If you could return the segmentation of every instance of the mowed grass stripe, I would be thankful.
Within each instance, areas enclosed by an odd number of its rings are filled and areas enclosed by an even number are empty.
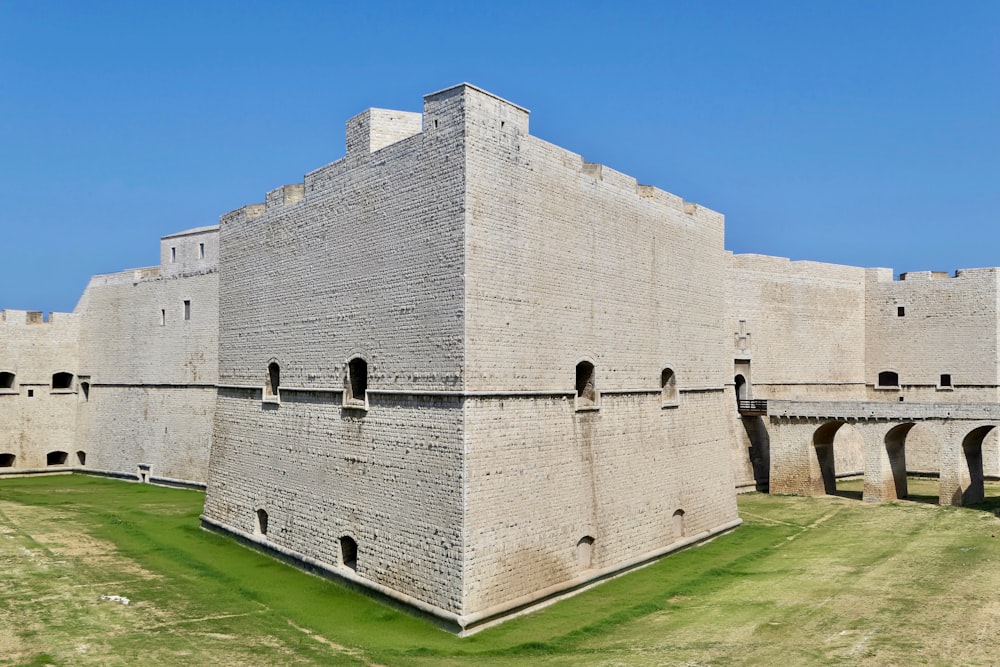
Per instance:
[[[155,656],[198,664],[331,664],[436,665],[465,664],[759,664],[949,664],[946,653],[961,648],[963,664],[989,664],[989,655],[973,638],[1000,629],[987,592],[1000,585],[994,497],[978,511],[903,503],[879,506],[837,498],[816,499],[754,495],[740,497],[746,525],[701,547],[689,549],[552,606],[462,640],[420,620],[323,579],[308,575],[197,526],[203,494],[73,475],[69,477],[2,480],[0,499],[54,514],[53,526],[67,525],[114,546],[116,557],[152,575],[121,579],[138,606],[118,622],[135,626],[96,640],[88,623],[50,624],[36,653],[59,664],[122,664]],[[73,647],[97,643],[121,662],[93,660]],[[933,482],[913,480],[914,494],[934,496]],[[80,564],[72,577],[100,577]],[[11,598],[26,595],[25,590],[3,588]],[[3,618],[8,628],[17,628],[16,619]],[[8,599],[2,609],[12,609],[17,600]],[[987,492],[1000,496],[995,484]]]

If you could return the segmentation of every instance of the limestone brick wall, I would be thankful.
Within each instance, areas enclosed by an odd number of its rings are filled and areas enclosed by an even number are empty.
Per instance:
[[[76,310],[80,319],[80,347],[81,373],[90,378],[89,398],[78,407],[78,440],[88,452],[88,467],[135,475],[138,463],[150,465],[150,475],[202,483],[206,482],[218,371],[218,227],[207,227],[164,237],[161,242],[163,265],[93,277]]]
[[[358,542],[357,576],[446,609],[461,610],[463,423],[460,395],[464,378],[464,138],[462,98],[443,94],[426,98],[422,132],[412,134],[412,118],[402,113],[402,132],[395,116],[370,111],[348,121],[346,157],[309,174],[300,189],[290,185],[269,193],[264,204],[245,207],[221,218],[220,390],[205,516],[237,531],[250,532],[258,508],[273,518],[266,538],[280,546],[340,568],[339,539],[345,535]],[[342,408],[347,362],[358,356],[367,362],[367,409]],[[272,362],[281,370],[277,395],[263,401],[265,379]],[[386,145],[386,136],[403,137]]]
[[[220,394],[205,515],[236,529],[253,535],[257,509],[263,509],[268,515],[267,541],[343,569],[339,540],[346,535],[357,543],[357,575],[444,609],[460,610],[461,594],[463,448],[461,399],[438,396],[371,395],[367,412],[341,408],[340,393],[295,391],[282,394],[281,405],[262,403],[259,396],[245,390],[223,389]]]
[[[610,567],[719,525],[737,516],[729,466],[725,409],[718,392],[694,392],[681,395],[679,407],[663,408],[657,394],[606,394],[600,411],[576,412],[571,397],[516,397],[470,399],[465,410],[468,441],[465,570],[466,612],[476,612],[599,569]],[[586,536],[593,539],[589,566],[580,561],[579,541]],[[682,530],[673,515],[679,510],[683,512]]]
[[[753,397],[810,400],[856,400],[864,397],[865,366],[865,272],[862,268],[757,255],[728,255],[726,325],[733,357],[745,356],[750,361]],[[742,320],[749,339],[744,356],[737,345]]]
[[[865,270],[861,268],[759,255],[727,255],[725,331],[733,376],[741,374],[747,379],[749,398],[766,399],[844,401],[865,398]],[[736,393],[730,393],[731,455],[736,484],[742,491],[758,488],[767,475],[767,420],[754,419],[757,429],[749,428],[736,409]],[[835,448],[838,472],[859,471],[862,461],[858,453],[863,450],[860,437],[846,429],[836,435],[841,442]]]
[[[629,177],[529,135],[527,111],[482,91],[465,88],[467,178],[466,239],[466,388],[477,395],[466,403],[467,479],[465,613],[477,612],[667,546],[682,537],[674,532],[674,511],[683,510],[686,536],[712,529],[737,518],[728,459],[721,308],[724,297],[723,217]],[[599,411],[577,411],[575,405],[576,364],[582,360],[595,364]],[[679,397],[664,409],[660,375],[665,367],[673,369]],[[578,541],[593,538],[590,565],[579,563]]]
[[[12,460],[6,456],[0,456],[0,471],[33,468],[46,468],[48,452],[63,452],[67,454],[65,465],[76,465],[75,417],[79,395],[77,334],[79,323],[77,315],[65,313],[50,313],[47,318],[40,312],[0,310],[0,373],[11,373],[10,388],[0,388],[0,455],[14,455]],[[72,379],[67,389],[53,388],[54,373],[71,373]]]
[[[471,390],[511,389],[537,391],[573,391],[576,362],[586,358],[596,365],[598,389],[658,390],[662,368],[673,366],[679,388],[720,388],[726,380],[721,328],[724,297],[723,218],[719,214],[652,187],[638,185],[634,179],[529,135],[526,111],[485,93],[469,92],[468,138],[467,335],[467,387]]]
[[[868,271],[866,383],[870,385],[868,400],[963,403],[968,402],[996,402],[998,382],[997,269],[958,270],[956,277],[934,272],[911,272],[894,281],[889,270],[872,270]],[[900,389],[887,390],[877,389],[878,373],[891,370],[898,374]],[[950,375],[951,389],[941,386],[942,374]]]

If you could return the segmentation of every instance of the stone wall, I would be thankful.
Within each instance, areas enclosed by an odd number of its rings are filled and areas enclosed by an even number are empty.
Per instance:
[[[46,318],[41,312],[5,310],[0,313],[0,393],[0,471],[11,469],[31,469],[78,465],[77,447],[75,434],[77,405],[82,396],[79,392],[77,337],[80,319],[74,314],[52,313]],[[64,388],[53,375],[58,373],[66,373]],[[62,451],[66,457],[49,459],[47,454]]]
[[[381,146],[398,123],[393,114],[366,112],[347,122],[347,156],[308,175],[300,190],[291,185],[268,194],[265,204],[247,207],[221,218],[222,280],[220,306],[220,390],[205,516],[236,532],[252,535],[259,508],[270,518],[266,542],[444,609],[461,610],[464,421],[459,393],[464,383],[464,140],[461,98],[429,96],[423,116],[424,131]],[[360,358],[367,365],[367,392],[346,394],[348,362]],[[347,537],[357,544],[357,563],[345,563],[341,551]],[[278,386],[265,389],[271,363],[278,367]]]
[[[722,328],[723,276],[723,216],[666,193],[529,135],[527,111],[479,90],[466,89],[467,184],[466,289],[466,387],[478,395],[467,403],[466,612],[480,611],[666,547],[683,537],[674,526],[674,512],[682,511],[685,536],[715,529],[737,517],[728,462]],[[597,409],[577,409],[576,366],[581,360],[594,365]],[[666,399],[661,384],[664,368],[674,374]],[[581,539],[589,556],[581,560]]]
[[[893,280],[891,270],[868,270],[866,307],[868,320],[866,382],[870,386],[868,400],[960,403],[965,402],[996,402],[998,382],[997,269],[958,270],[954,277],[935,272],[911,272],[902,275],[900,280]],[[898,374],[898,386],[885,389],[878,387],[878,373],[890,370]],[[942,375],[947,375],[951,387],[942,382]]]

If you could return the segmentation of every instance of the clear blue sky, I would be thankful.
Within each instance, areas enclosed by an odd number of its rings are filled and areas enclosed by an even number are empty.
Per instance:
[[[92,274],[158,264],[158,237],[171,232],[216,223],[220,213],[263,199],[265,193],[343,155],[345,119],[371,106],[420,111],[423,95],[466,80],[532,110],[531,133],[726,215],[728,249],[907,271],[1000,265],[1000,9],[997,1],[591,2],[127,2],[0,1],[0,308],[71,310]]]

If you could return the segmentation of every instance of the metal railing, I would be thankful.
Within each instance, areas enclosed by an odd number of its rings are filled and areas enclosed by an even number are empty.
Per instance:
[[[738,399],[738,409],[741,414],[760,415],[767,415],[767,400],[749,399]]]

